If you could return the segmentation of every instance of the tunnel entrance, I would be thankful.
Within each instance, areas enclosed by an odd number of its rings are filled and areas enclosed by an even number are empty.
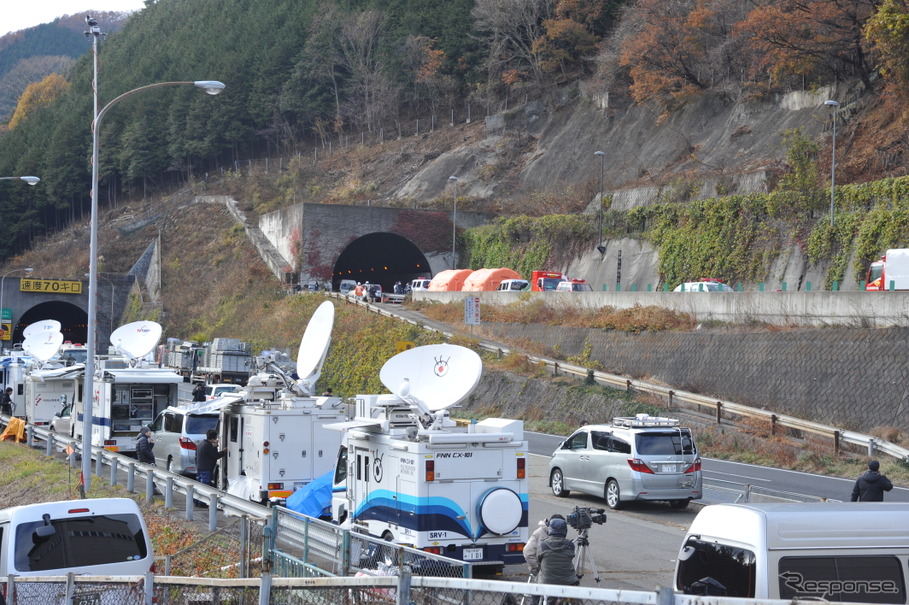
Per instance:
[[[403,284],[420,277],[432,278],[428,262],[424,254],[410,241],[398,235],[390,233],[373,233],[358,238],[345,248],[336,261],[332,277],[332,289],[337,292],[341,279],[350,279],[361,283],[368,282],[381,284],[385,292],[392,292],[395,282],[399,281]]]
[[[33,306],[21,316],[18,322],[13,328],[12,344],[24,341],[22,333],[28,325],[46,319],[53,319],[60,322],[64,341],[76,344],[85,344],[87,337],[87,313],[79,307],[70,303],[58,301],[50,301]]]

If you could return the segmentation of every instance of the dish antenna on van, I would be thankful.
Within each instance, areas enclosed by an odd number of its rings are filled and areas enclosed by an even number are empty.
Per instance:
[[[28,325],[23,331],[23,338],[28,338],[32,335],[41,332],[60,332],[62,327],[60,322],[53,319],[44,319],[46,320],[41,320]]]
[[[23,350],[30,356],[39,362],[39,364],[43,364],[53,357],[58,351],[63,342],[63,336],[61,332],[57,331],[36,331],[26,337],[22,344]]]
[[[419,409],[423,416],[422,420],[425,427],[433,414],[437,422],[441,420],[442,412],[466,399],[476,387],[482,375],[482,361],[476,352],[458,345],[440,344],[419,347],[407,350],[389,359],[380,370],[380,380],[391,392]]]
[[[325,301],[319,306],[310,319],[299,346],[296,365],[297,383],[303,390],[305,395],[309,396],[313,395],[315,384],[320,375],[330,344],[335,312],[334,305],[329,301]]]
[[[151,321],[139,321],[124,325],[114,330],[110,337],[110,342],[119,352],[133,361],[146,355],[153,350],[158,343],[162,334],[162,328],[158,323]]]

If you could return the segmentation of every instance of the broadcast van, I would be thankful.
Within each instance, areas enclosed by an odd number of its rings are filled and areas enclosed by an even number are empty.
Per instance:
[[[817,502],[813,503],[763,503],[710,505],[701,510],[690,526],[678,555],[674,581],[676,590],[684,593],[745,598],[903,604],[907,603],[906,571],[909,566],[909,503],[853,502]]]

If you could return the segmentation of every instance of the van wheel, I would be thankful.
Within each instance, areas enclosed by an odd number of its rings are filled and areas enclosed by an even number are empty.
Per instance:
[[[609,508],[613,510],[619,510],[622,505],[620,497],[620,489],[618,484],[614,479],[610,479],[607,483],[605,489],[605,499]]]
[[[691,500],[685,499],[679,500],[671,500],[669,503],[672,509],[683,509],[687,507],[690,501]]]
[[[550,481],[550,486],[553,494],[558,497],[567,497],[570,492],[564,486],[564,477],[561,470],[557,468],[554,468],[551,474]]]

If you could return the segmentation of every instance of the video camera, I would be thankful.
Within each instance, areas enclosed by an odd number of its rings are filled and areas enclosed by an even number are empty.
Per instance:
[[[573,528],[579,531],[589,529],[594,523],[599,524],[605,523],[607,519],[604,508],[596,509],[588,507],[575,507],[574,512],[570,513],[566,516],[566,522]]]

